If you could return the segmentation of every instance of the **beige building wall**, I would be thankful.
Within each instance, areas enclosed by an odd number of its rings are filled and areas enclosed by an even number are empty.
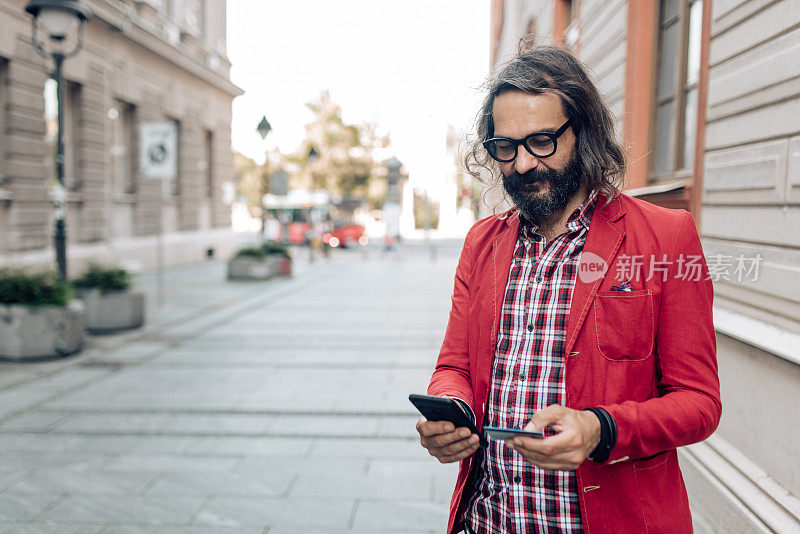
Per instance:
[[[735,497],[756,516],[744,525],[763,526],[778,532],[800,531],[800,457],[794,452],[800,439],[800,327],[800,120],[800,2],[789,0],[775,2],[715,0],[712,9],[701,235],[706,256],[720,255],[724,261],[759,257],[756,274],[725,277],[715,283],[715,320],[718,336],[718,354],[723,400],[723,419],[708,447],[719,454],[699,464],[733,466],[747,474],[737,484],[725,476],[719,479],[736,488]]]
[[[800,333],[800,119],[800,2],[789,0],[774,2],[764,6],[765,2],[720,0],[713,4],[708,117],[706,128],[705,188],[703,199],[703,236],[709,253],[761,254],[763,258],[756,281],[722,280],[715,288],[719,304]]]
[[[566,32],[567,40],[573,35],[574,48],[578,55],[593,70],[594,80],[602,94],[608,99],[617,122],[617,135],[623,132],[625,84],[625,63],[627,51],[627,0],[583,0],[575,11],[575,19]]]
[[[498,46],[497,65],[516,55],[520,39],[528,35],[534,35],[537,44],[552,44],[553,24],[553,11],[552,2],[539,3],[522,0],[504,0],[502,30]]]
[[[232,98],[242,92],[229,79],[230,65],[225,54],[225,2],[217,0],[184,1],[130,1],[84,0],[95,15],[87,25],[84,45],[78,54],[65,61],[68,162],[66,174],[68,255],[69,276],[75,276],[90,259],[147,267],[153,266],[157,215],[157,187],[164,187],[164,229],[169,263],[201,260],[209,247],[223,254],[231,245],[229,209],[222,200],[222,184],[233,179],[230,133]],[[0,117],[4,132],[0,138],[0,235],[0,264],[29,264],[52,265],[53,207],[47,158],[44,87],[52,65],[36,53],[31,42],[31,26],[24,0],[0,0],[0,101],[6,103]],[[139,176],[138,130],[142,120],[176,120],[179,125],[179,168],[176,183],[162,184]],[[114,144],[117,115],[115,108],[129,111],[126,143]],[[121,163],[128,168],[129,187],[118,186],[113,169]]]
[[[800,81],[800,1],[713,0],[712,5],[702,190],[701,237],[706,257],[720,256],[728,274],[715,281],[715,324],[724,416],[716,433],[705,442],[682,449],[680,456],[697,532],[741,533],[758,532],[800,532],[800,457],[794,452],[800,439],[800,295]],[[629,7],[627,0],[573,0],[573,20],[564,33],[566,42],[593,71],[596,83],[613,105],[620,134],[624,122]],[[524,22],[533,12],[554,19],[554,7],[563,0],[542,0],[527,2],[503,1],[503,30],[499,39],[498,59],[514,55],[518,39],[524,34]],[[750,268],[759,255],[757,276],[733,274],[740,254]],[[552,33],[536,39],[549,43]]]

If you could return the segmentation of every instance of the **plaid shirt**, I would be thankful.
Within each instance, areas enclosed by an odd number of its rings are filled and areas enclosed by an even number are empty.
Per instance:
[[[552,404],[565,404],[564,351],[567,322],[578,265],[599,191],[593,191],[571,214],[566,225],[566,231],[549,243],[529,225],[521,224],[505,292],[494,360],[485,424],[500,427],[523,428],[536,412]],[[473,492],[465,512],[465,522],[477,533],[535,532],[540,533],[581,533],[582,528],[575,472],[541,469],[530,464],[500,441],[489,440],[489,447],[476,453]]]

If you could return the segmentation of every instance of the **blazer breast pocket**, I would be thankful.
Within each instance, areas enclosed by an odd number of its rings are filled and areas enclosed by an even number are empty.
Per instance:
[[[634,291],[612,291],[598,292],[593,305],[597,344],[600,352],[607,359],[613,361],[643,361],[653,354],[655,331],[655,321],[652,290],[636,290]]]

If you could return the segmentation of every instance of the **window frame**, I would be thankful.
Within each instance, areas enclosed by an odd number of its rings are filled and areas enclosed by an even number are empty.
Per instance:
[[[203,138],[202,140],[204,148],[205,162],[204,176],[205,186],[205,197],[210,199],[214,197],[214,162],[215,164],[214,151],[215,138],[213,130],[207,129],[203,129]]]
[[[660,0],[657,5],[657,15],[655,19],[655,37],[653,87],[651,94],[650,119],[650,144],[649,151],[652,157],[648,158],[647,182],[657,182],[692,177],[695,165],[685,166],[684,156],[686,137],[686,94],[693,89],[699,91],[699,79],[692,84],[687,85],[687,71],[689,46],[690,14],[692,4],[709,0],[678,0],[677,23],[677,52],[676,75],[671,97],[675,106],[675,115],[670,134],[674,142],[672,152],[669,156],[671,169],[667,172],[656,172],[656,162],[658,155],[658,113],[661,105],[669,101],[670,97],[660,98],[658,93],[661,76],[661,63],[663,40],[663,30],[666,21],[661,18],[666,0]],[[702,42],[702,16],[700,29]],[[694,147],[690,147],[691,152],[695,152]],[[698,108],[696,116],[700,116]],[[696,123],[695,130],[700,126]]]
[[[9,147],[7,128],[7,121],[8,115],[7,111],[9,100],[9,60],[0,55],[0,190],[8,178],[6,174],[8,170]]]
[[[112,159],[116,160],[114,164],[114,172],[112,177],[114,196],[118,199],[127,199],[136,193],[138,188],[137,171],[138,156],[137,143],[138,128],[136,106],[123,100],[114,98],[113,107],[117,114],[117,118],[113,120],[113,131],[112,139],[117,142],[117,131],[121,132],[123,137],[121,154],[116,154],[114,150],[110,150]],[[121,165],[125,173],[124,180],[120,181],[118,173],[118,165]]]

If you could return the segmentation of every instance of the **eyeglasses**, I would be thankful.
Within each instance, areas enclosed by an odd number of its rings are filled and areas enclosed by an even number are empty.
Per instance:
[[[503,137],[497,137],[489,139],[483,142],[483,145],[491,157],[500,162],[511,162],[516,158],[519,145],[523,145],[530,154],[538,158],[545,158],[555,154],[557,147],[557,140],[567,129],[571,124],[571,120],[567,120],[556,132],[535,132],[522,139],[515,139]]]

